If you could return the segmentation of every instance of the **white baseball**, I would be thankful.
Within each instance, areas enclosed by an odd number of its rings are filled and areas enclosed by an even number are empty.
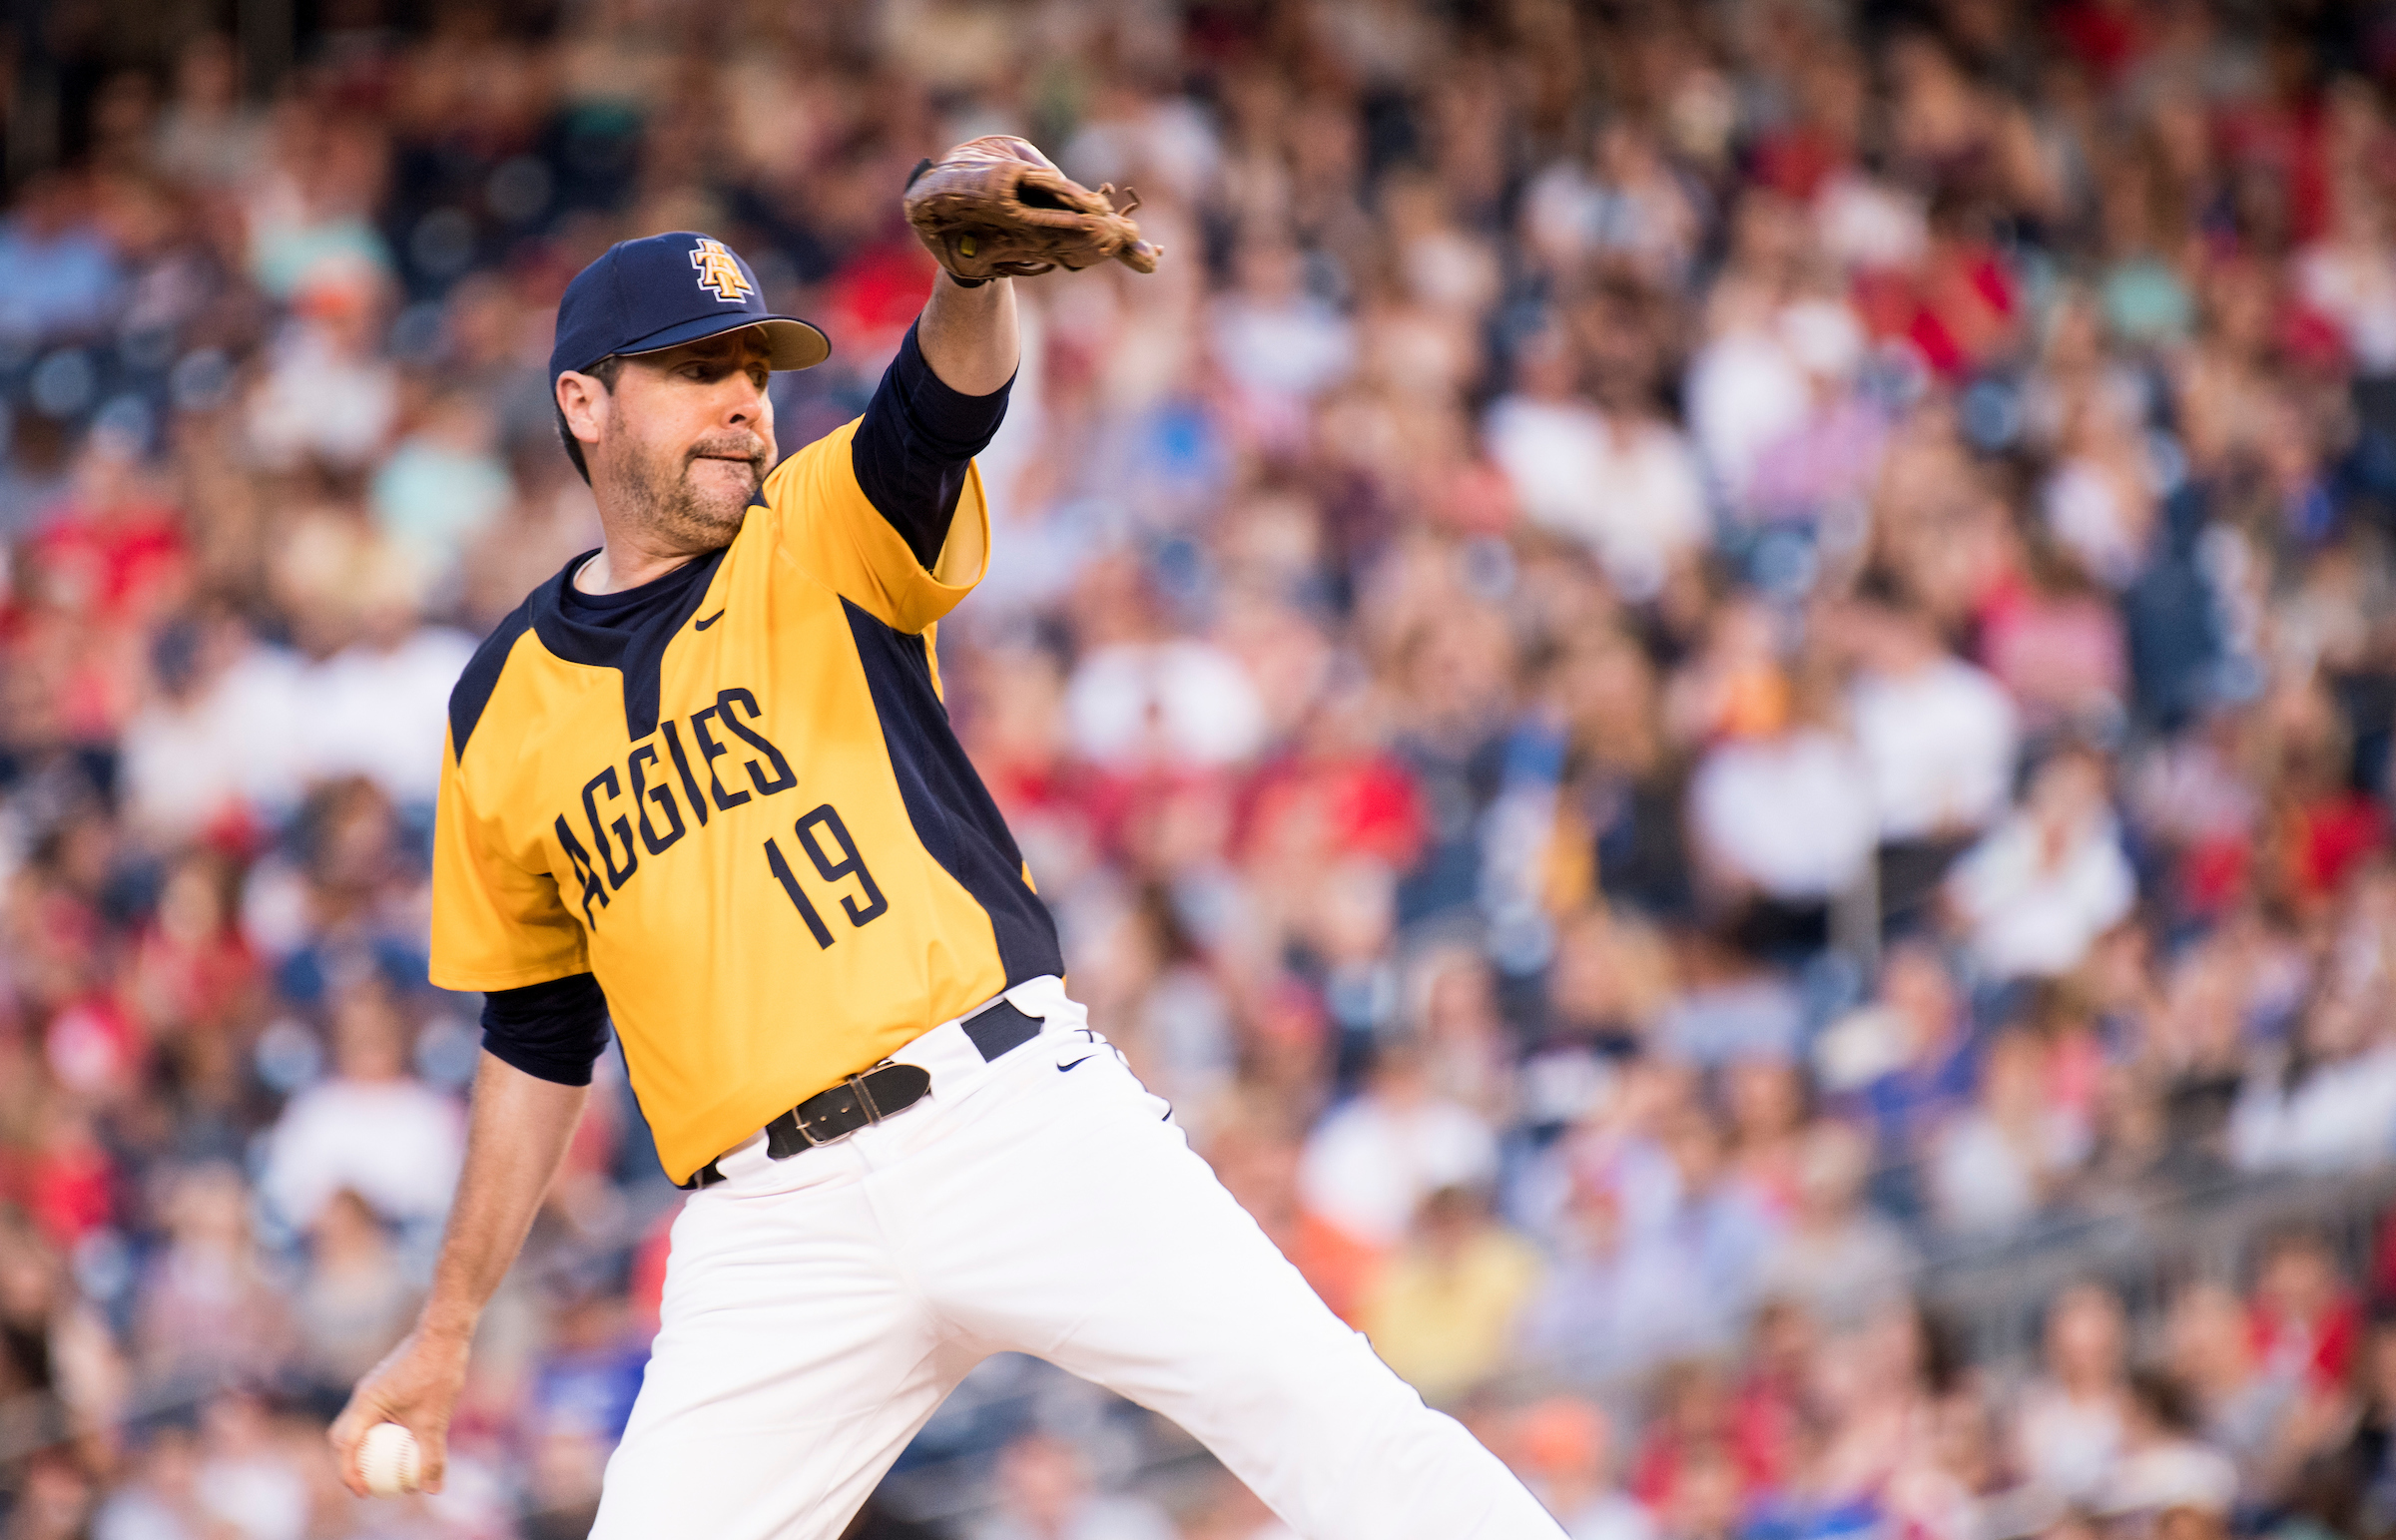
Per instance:
[[[371,1494],[380,1498],[414,1491],[419,1484],[420,1462],[418,1443],[408,1428],[395,1422],[382,1422],[368,1429],[360,1443],[357,1457],[360,1474]]]

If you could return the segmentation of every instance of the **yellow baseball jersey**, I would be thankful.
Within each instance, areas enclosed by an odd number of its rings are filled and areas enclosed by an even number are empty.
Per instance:
[[[678,1182],[794,1105],[1019,981],[1063,970],[1055,930],[999,813],[948,727],[932,646],[933,627],[980,579],[990,535],[978,474],[969,469],[936,561],[927,570],[861,488],[852,453],[854,421],[781,464],[731,545],[693,565],[678,598],[631,628],[590,625],[563,594],[579,561],[542,586],[485,643],[454,693],[434,845],[431,980],[441,988],[495,992],[593,972],[605,998],[666,1171]]]

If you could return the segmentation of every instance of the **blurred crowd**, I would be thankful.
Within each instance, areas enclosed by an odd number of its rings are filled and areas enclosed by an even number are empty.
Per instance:
[[[832,363],[774,385],[786,452],[859,411],[931,281],[897,199],[914,161],[979,132],[1025,133],[1086,183],[1136,184],[1165,265],[1022,281],[1027,351],[1008,423],[981,461],[997,532],[992,574],[938,638],[953,716],[1064,932],[1073,990],[1320,1293],[1431,1399],[1464,1414],[1583,1540],[2396,1534],[2396,16],[2331,0],[879,0],[879,4],[336,0],[302,8],[287,69],[221,5],[76,2],[13,13],[0,274],[0,1534],[7,1540],[578,1536],[640,1377],[674,1205],[613,1058],[525,1259],[486,1320],[440,1500],[355,1503],[318,1452],[323,1418],[409,1321],[456,1169],[480,1003],[426,985],[426,836],[450,686],[478,637],[598,531],[556,436],[543,364],[563,283],[614,239],[681,228],[723,236],[836,344]],[[1227,1479],[1142,1496],[1037,1417],[982,1417],[948,1442],[989,1469],[975,1540],[1258,1540],[1288,1534]],[[2329,1195],[2197,1266],[2162,1266],[2176,1234],[2252,1194]],[[2028,1321],[2013,1352],[1941,1302],[1959,1277]]]

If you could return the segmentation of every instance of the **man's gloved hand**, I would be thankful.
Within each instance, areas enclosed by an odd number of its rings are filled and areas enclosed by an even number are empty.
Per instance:
[[[1129,214],[1138,207],[1137,195],[1126,187],[1124,208],[1115,209],[1111,183],[1094,193],[1067,178],[1032,145],[1018,137],[1000,135],[977,138],[954,147],[940,160],[919,163],[905,188],[903,205],[910,224],[938,262],[957,279],[974,283],[998,275],[1035,275],[1058,265],[1075,271],[1112,257],[1141,272],[1154,272],[1161,251],[1142,239]]]

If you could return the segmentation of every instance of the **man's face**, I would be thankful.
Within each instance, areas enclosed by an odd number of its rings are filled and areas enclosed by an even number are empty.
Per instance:
[[[646,521],[655,537],[674,550],[696,554],[724,547],[733,539],[776,456],[771,403],[767,395],[770,355],[763,336],[752,327],[664,350],[627,357],[612,392],[596,387],[583,393],[598,440],[585,439],[585,453],[602,498]],[[566,402],[570,422],[579,414]]]

